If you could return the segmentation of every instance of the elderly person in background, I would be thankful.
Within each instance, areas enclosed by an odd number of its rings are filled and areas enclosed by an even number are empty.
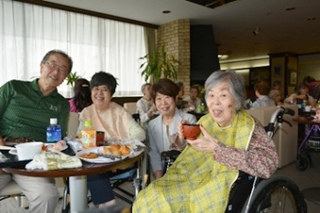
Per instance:
[[[186,107],[184,106],[188,103],[183,100],[184,92],[184,84],[181,82],[176,82],[176,84],[178,87],[179,92],[178,93],[176,104],[178,109],[182,109]]]
[[[91,96],[93,104],[83,109],[80,115],[80,125],[78,131],[79,134],[84,127],[85,121],[92,121],[92,128],[98,131],[103,131],[105,134],[105,139],[118,139],[133,138],[142,141],[145,139],[145,133],[138,123],[134,120],[129,112],[119,105],[111,101],[112,97],[116,90],[117,82],[115,78],[110,74],[102,71],[94,74],[90,83],[91,89]],[[115,205],[115,202],[107,172],[94,175],[88,175],[88,187],[91,193],[92,199],[95,205],[99,205],[99,209],[107,206]]]
[[[273,90],[270,90],[269,97],[271,99],[273,99],[276,105],[281,105],[285,104],[281,101],[281,97],[280,90],[275,89],[271,89]]]
[[[150,121],[148,125],[148,131],[150,150],[149,154],[151,166],[155,177],[157,179],[163,176],[163,165],[161,159],[161,152],[170,150],[171,149],[181,150],[185,147],[185,143],[175,143],[178,139],[178,123],[183,120],[186,120],[191,123],[197,122],[195,116],[181,111],[177,109],[176,104],[176,99],[179,91],[177,85],[169,79],[161,79],[153,85],[151,95],[160,114],[158,117]]]
[[[158,208],[163,212],[211,212],[220,213],[225,212],[229,197],[230,188],[238,176],[240,171],[263,178],[269,178],[276,170],[278,163],[278,158],[275,145],[260,123],[246,112],[243,108],[243,104],[246,97],[245,85],[243,77],[233,71],[215,71],[208,78],[205,83],[206,96],[205,95],[209,113],[201,118],[198,122],[202,133],[196,140],[187,140],[188,145],[163,177],[153,182],[144,190],[140,192],[133,206],[133,212],[137,213],[144,212],[158,212]],[[180,123],[179,128],[179,139],[183,139],[182,132],[182,123],[186,123],[185,121]]]
[[[258,80],[254,85],[254,87],[255,93],[258,99],[252,104],[251,108],[255,108],[271,106],[275,106],[275,104],[273,100],[268,97],[268,96],[270,89],[269,83],[264,80]]]
[[[308,85],[305,83],[303,82],[299,84],[297,88],[296,93],[291,94],[291,95],[284,100],[285,103],[290,104],[295,104],[302,105],[305,101],[307,105],[311,105],[315,104],[315,102],[312,96],[308,95],[308,90],[309,92]]]
[[[308,93],[314,98],[312,99],[318,100],[320,97],[320,85],[318,81],[316,81],[316,79],[310,76],[305,76],[303,80],[303,81],[308,87],[309,92]]]
[[[192,86],[190,89],[190,95],[183,100],[187,102],[187,107],[190,109],[195,110],[200,104],[201,106],[201,100],[199,97],[198,99],[199,89],[197,86]]]
[[[150,83],[146,83],[142,85],[141,90],[143,94],[143,97],[140,99],[138,101],[136,105],[137,105],[137,110],[140,116],[140,119],[142,123],[145,123],[150,120],[150,119],[154,114],[157,110],[155,106],[151,97],[151,85]]]

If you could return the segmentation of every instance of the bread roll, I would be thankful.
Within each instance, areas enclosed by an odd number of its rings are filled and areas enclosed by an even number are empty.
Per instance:
[[[118,144],[113,144],[115,145],[112,145],[109,147],[111,151],[118,150],[122,147]]]
[[[120,151],[120,152],[122,156],[126,156],[126,155],[130,154],[130,149],[126,146],[121,146]]]
[[[115,149],[110,151],[113,153],[111,154],[118,157],[121,156],[120,150],[118,149]]]
[[[110,149],[110,148],[104,146],[102,149],[102,154],[107,155],[111,155],[112,153]]]

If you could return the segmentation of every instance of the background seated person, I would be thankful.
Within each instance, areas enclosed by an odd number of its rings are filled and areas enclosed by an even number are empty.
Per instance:
[[[81,78],[75,81],[74,92],[75,94],[73,98],[69,100],[70,108],[70,112],[80,112],[86,107],[92,104],[91,95],[90,84],[88,80]]]
[[[209,113],[201,118],[198,122],[200,126],[202,133],[196,140],[186,140],[189,144],[179,156],[174,163],[163,177],[153,182],[144,190],[141,190],[133,206],[133,212],[158,212],[158,208],[163,212],[225,212],[229,197],[229,191],[233,182],[237,179],[240,170],[249,174],[263,178],[269,178],[276,170],[278,163],[278,158],[275,145],[270,137],[269,138],[263,126],[243,109],[243,104],[246,98],[245,81],[241,75],[230,70],[228,71],[216,71],[211,74],[205,82],[206,98]],[[183,138],[181,124],[179,125],[179,139]]]
[[[118,139],[133,138],[142,141],[145,139],[145,133],[138,123],[134,120],[129,112],[119,105],[111,101],[112,97],[116,90],[117,82],[113,75],[102,71],[94,74],[90,83],[91,87],[91,96],[93,104],[83,109],[83,110],[80,114],[80,123],[78,131],[79,134],[84,127],[85,121],[92,121],[92,128],[105,133],[105,139],[111,138],[114,139]],[[88,175],[88,187],[91,193],[92,199],[95,205],[99,205],[99,208],[110,206],[115,204],[114,196],[112,191],[110,182],[107,173],[99,173],[101,174]]]
[[[273,100],[268,97],[268,96],[270,89],[269,83],[264,80],[259,80],[255,83],[254,88],[256,97],[257,95],[257,100],[252,104],[251,108],[257,108],[262,107],[275,106],[275,104]]]
[[[178,86],[179,92],[177,98],[176,105],[178,109],[182,109],[184,108],[186,103],[183,99],[184,93],[184,84],[181,82],[177,82],[176,85]]]
[[[269,97],[271,99],[273,99],[276,105],[281,105],[285,104],[281,101],[281,97],[280,90],[275,89],[271,89],[273,90],[270,90]]]
[[[185,143],[176,143],[177,137],[178,127],[178,123],[183,120],[187,120],[191,123],[195,123],[196,119],[194,115],[178,110],[176,106],[176,99],[179,91],[177,85],[172,81],[168,79],[161,79],[153,85],[151,95],[160,114],[159,116],[152,120],[148,124],[148,133],[150,149],[149,153],[151,166],[155,177],[157,179],[163,176],[163,165],[161,159],[161,153],[172,149],[181,150],[185,147]]]
[[[318,100],[320,97],[320,85],[318,81],[316,81],[316,79],[310,76],[305,76],[303,80],[303,81],[308,87],[308,91],[309,95],[313,97],[313,99],[314,99]]]
[[[184,98],[184,101],[188,102],[187,103],[186,109],[187,108],[191,110],[189,111],[194,111],[200,104],[201,106],[201,100],[202,99],[198,98],[199,90],[197,86],[192,86],[190,89],[190,95],[188,97]]]
[[[137,110],[140,116],[140,120],[143,124],[144,123],[148,122],[151,117],[155,114],[156,114],[157,110],[151,97],[151,85],[150,83],[146,83],[142,85],[141,90],[143,94],[143,97],[137,101]]]
[[[70,110],[68,101],[61,95],[57,92],[57,87],[61,84],[71,71],[73,63],[71,58],[65,53],[59,50],[50,50],[43,58],[40,64],[40,77],[32,82],[26,81],[13,80],[6,83],[0,88],[0,145],[5,145],[6,142],[19,142],[40,141],[46,141],[46,129],[50,122],[50,118],[58,118],[58,123],[61,127],[62,137],[66,136],[69,111]],[[29,202],[29,211],[33,213],[54,213],[59,197],[55,184],[54,178],[45,178],[25,176],[5,173],[0,168],[0,191],[13,179],[19,186]]]
[[[305,101],[307,105],[314,105],[315,103],[314,98],[313,100],[312,96],[308,95],[308,85],[303,82],[299,84],[297,88],[296,93],[291,94],[291,95],[284,100],[285,103],[290,104],[295,104],[302,105],[304,102]]]

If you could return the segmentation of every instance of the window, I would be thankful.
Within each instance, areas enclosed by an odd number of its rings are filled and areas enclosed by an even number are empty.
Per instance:
[[[40,61],[47,52],[52,49],[61,49],[67,53],[72,57],[74,64],[72,71],[89,80],[94,73],[100,71],[105,71],[114,75],[118,80],[119,85],[114,96],[136,96],[141,95],[140,87],[144,82],[138,69],[140,64],[138,60],[139,57],[146,55],[146,50],[144,38],[144,27],[136,25],[66,11],[8,0],[0,0],[0,34],[1,38],[0,43],[1,54],[0,61],[0,86],[11,79],[28,80],[28,81],[40,76]],[[70,97],[70,90],[65,81],[57,90],[66,97]]]

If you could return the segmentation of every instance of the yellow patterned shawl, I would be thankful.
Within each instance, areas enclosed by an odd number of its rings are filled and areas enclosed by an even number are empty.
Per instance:
[[[217,213],[225,211],[227,205],[230,188],[232,184],[238,176],[238,170],[236,169],[227,167],[214,160],[211,153],[200,152],[188,145],[185,150],[180,155],[174,164],[170,168],[164,177],[153,182],[144,190],[140,192],[133,207],[133,212],[167,212],[195,212],[199,213],[204,212],[213,212]],[[246,111],[240,111],[235,117],[231,125],[225,128],[220,128],[209,114],[201,118],[198,123],[201,123],[209,133],[220,142],[226,145],[241,149],[247,149],[255,126],[254,120]]]

